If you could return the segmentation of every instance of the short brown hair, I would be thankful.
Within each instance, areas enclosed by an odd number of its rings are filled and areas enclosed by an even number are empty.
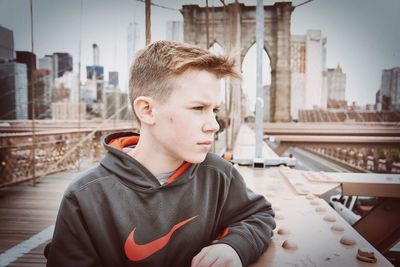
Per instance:
[[[235,68],[235,62],[232,56],[218,56],[208,51],[189,44],[170,41],[159,41],[150,44],[138,52],[137,56],[132,65],[130,73],[129,88],[129,97],[136,119],[138,119],[133,108],[133,103],[136,98],[140,96],[151,96],[158,100],[164,100],[169,96],[172,91],[172,80],[174,76],[184,73],[187,69],[205,70],[215,74],[219,79],[228,76],[237,78],[241,78],[240,73]]]

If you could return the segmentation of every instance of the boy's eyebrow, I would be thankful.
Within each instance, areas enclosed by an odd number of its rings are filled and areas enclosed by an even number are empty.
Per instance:
[[[195,104],[207,106],[214,105],[214,104],[209,102],[203,101],[193,101],[189,103],[191,104]],[[221,104],[219,103],[215,105],[217,107],[215,108],[220,108],[221,106]]]

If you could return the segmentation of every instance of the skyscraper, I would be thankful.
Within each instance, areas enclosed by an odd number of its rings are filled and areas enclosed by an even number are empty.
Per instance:
[[[308,30],[306,35],[292,35],[291,39],[291,70],[292,74],[291,99],[291,115],[293,119],[298,119],[298,109],[311,109],[315,107],[326,108],[327,102],[327,95],[326,88],[323,87],[323,74],[325,70],[326,54],[326,47],[327,39],[323,38],[320,30]]]
[[[400,67],[395,67],[391,69],[386,69],[382,71],[381,84],[379,91],[377,93],[376,100],[377,108],[380,112],[380,110],[400,110]]]
[[[50,70],[46,69],[36,69],[34,72],[35,88],[34,86],[35,94],[35,119],[46,119],[51,118],[51,88],[50,86],[51,74]]]
[[[56,69],[54,62],[53,56],[51,55],[47,55],[38,59],[38,67],[42,69],[47,69],[50,71],[52,80],[52,83],[54,83],[54,79],[57,78]]]
[[[0,120],[17,120],[28,119],[28,92],[27,85],[28,81],[27,76],[27,65],[20,63],[11,62],[9,63],[4,63],[0,64],[0,82],[1,86],[0,99]]]
[[[10,61],[15,58],[14,53],[14,45],[13,32],[10,30],[0,25],[0,61],[1,61],[5,62]]]
[[[40,74],[42,74],[39,79],[40,80],[39,84],[43,87],[43,98],[42,100],[46,110],[52,109],[51,108],[51,104],[53,100],[54,98],[55,100],[56,91],[54,86],[54,82],[56,77],[54,69],[54,65],[53,58],[52,56],[46,56],[38,59],[38,70],[40,70]],[[47,113],[46,116],[47,118]]]
[[[33,104],[36,100],[34,89],[36,81],[34,78],[35,78],[34,73],[36,69],[36,56],[34,53],[27,51],[16,51],[16,58],[18,63],[22,63],[26,65],[27,67],[28,89],[28,118],[31,119],[33,118],[33,110],[32,106]]]
[[[325,80],[326,78],[325,84],[327,92],[327,99],[333,101],[341,101],[345,100],[346,79],[346,75],[342,70],[342,69],[339,64],[336,68],[328,68],[326,72],[326,75]]]
[[[97,44],[93,44],[93,65],[91,66],[86,66],[87,74],[87,85],[91,81],[93,81],[96,85],[96,96],[94,100],[95,102],[99,103],[103,103],[104,101],[104,67],[100,65],[100,49],[98,45]]]
[[[73,70],[73,61],[72,56],[68,53],[63,53],[57,52],[59,53],[53,53],[52,58],[53,56],[54,67],[56,75],[56,77],[61,77],[64,73],[68,71],[72,72]]]

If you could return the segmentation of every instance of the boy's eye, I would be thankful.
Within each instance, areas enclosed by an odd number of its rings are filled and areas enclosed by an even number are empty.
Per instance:
[[[204,106],[195,106],[197,107],[192,107],[193,110],[202,111],[203,111],[207,108]],[[220,108],[214,108],[213,111],[214,114],[217,114],[220,110]]]

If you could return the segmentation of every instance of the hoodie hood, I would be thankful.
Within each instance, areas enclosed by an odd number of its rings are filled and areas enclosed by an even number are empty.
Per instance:
[[[176,186],[187,182],[193,178],[194,172],[198,165],[185,162],[171,175],[162,186],[154,175],[138,161],[126,153],[121,150],[124,148],[134,146],[138,143],[140,136],[138,133],[130,132],[118,132],[120,133],[109,134],[103,141],[103,145],[107,152],[105,157],[101,160],[100,164],[109,171],[114,174],[127,186],[135,190],[150,192],[173,186]]]

